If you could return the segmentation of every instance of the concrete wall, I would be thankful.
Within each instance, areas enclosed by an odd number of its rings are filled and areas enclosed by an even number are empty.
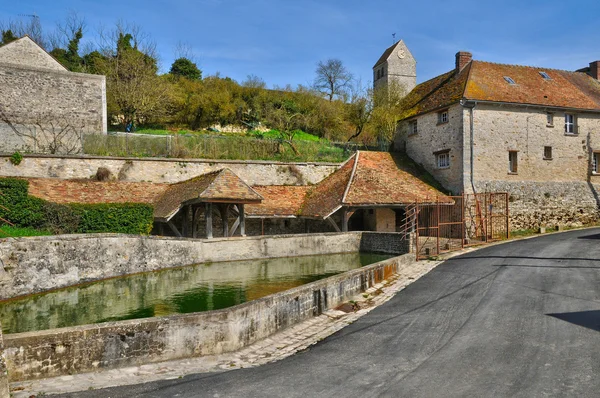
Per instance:
[[[93,156],[73,156],[65,157],[37,155],[25,155],[20,165],[14,166],[9,160],[9,156],[0,156],[0,176],[54,178],[70,179],[75,178],[89,178],[94,175],[99,167],[107,167],[116,178],[126,181],[166,182],[171,183],[186,180],[199,175],[227,167],[235,173],[249,185],[295,185],[316,184],[339,168],[339,164],[331,163],[288,163],[257,161],[200,160],[180,159],[134,158],[97,157]]]
[[[421,165],[430,173],[447,189],[455,193],[463,192],[463,137],[464,133],[463,126],[463,109],[458,103],[448,108],[449,122],[438,125],[438,112],[431,112],[417,117],[418,132],[412,135],[409,130],[411,121],[402,121],[398,127],[398,133],[395,139],[394,145],[397,150],[404,149],[409,157]],[[450,167],[441,169],[437,167],[435,152],[449,150],[450,160]]]
[[[327,309],[335,307],[360,292],[389,277],[414,261],[414,255],[405,255],[388,260],[227,309],[193,314],[116,322],[10,335],[5,337],[5,353],[11,381],[18,381],[93,371],[100,368],[112,368],[234,351],[296,323],[318,315]]]
[[[2,327],[0,324],[0,398],[10,398],[9,385],[7,369],[4,356],[4,349],[3,338]]]
[[[30,238],[10,238],[0,240],[0,300],[69,286],[75,284],[129,274],[200,263],[252,259],[355,252],[360,248],[361,232],[341,234],[313,234],[234,238],[219,238],[208,240],[167,238],[112,234],[51,236]]]

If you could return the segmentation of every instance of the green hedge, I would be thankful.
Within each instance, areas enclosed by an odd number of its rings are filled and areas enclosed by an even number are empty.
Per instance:
[[[0,216],[19,227],[27,227],[45,229],[57,234],[68,233],[97,233],[104,232],[134,234],[149,234],[153,225],[153,209],[150,205],[133,203],[115,204],[75,204],[65,205],[48,202],[28,195],[28,181],[10,178],[0,178]]]

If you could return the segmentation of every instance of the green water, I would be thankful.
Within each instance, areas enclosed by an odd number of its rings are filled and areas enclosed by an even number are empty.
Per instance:
[[[225,308],[350,270],[386,259],[392,256],[366,253],[341,254],[203,264],[117,278],[12,300],[0,301],[0,320],[4,333],[16,333],[111,321],[162,316],[173,314],[205,311]]]

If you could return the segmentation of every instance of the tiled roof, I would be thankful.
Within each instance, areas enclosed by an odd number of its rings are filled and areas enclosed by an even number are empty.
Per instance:
[[[103,182],[92,180],[65,180],[53,178],[27,178],[29,185],[29,194],[36,197],[52,202],[64,204],[71,203],[82,203],[86,204],[107,203],[153,203],[155,199],[167,189],[168,184],[137,182],[109,181]]]
[[[365,207],[380,205],[401,206],[418,202],[423,203],[449,199],[441,192],[418,178],[419,172],[404,156],[385,152],[358,151],[346,164],[319,184],[314,190],[310,192],[301,213],[303,216],[325,218],[337,210],[340,206]]]
[[[250,204],[245,207],[246,214],[250,217],[289,217],[298,215],[305,200],[307,192],[313,188],[310,186],[252,186],[253,189],[264,198],[262,202],[258,204]]]
[[[600,111],[600,83],[585,73],[526,66],[500,64],[478,61],[472,61],[458,74],[453,70],[418,85],[402,100],[401,106],[404,110],[400,116],[401,120],[449,106],[458,102],[463,98],[469,100],[498,102]],[[540,72],[547,72],[551,79],[544,79]],[[503,77],[510,77],[516,84],[509,84]]]
[[[262,197],[230,170],[227,168],[209,173],[181,182],[170,185],[164,193],[156,202],[154,214],[155,218],[170,219],[181,207],[186,202],[194,200],[201,202],[258,203],[262,200]]]
[[[491,101],[539,105],[555,107],[596,110],[600,110],[600,83],[585,73],[524,66],[499,64],[479,61],[473,61],[464,97],[472,100]],[[516,84],[512,85],[506,82],[505,76],[510,77]],[[550,80],[544,79],[539,72],[548,73]]]

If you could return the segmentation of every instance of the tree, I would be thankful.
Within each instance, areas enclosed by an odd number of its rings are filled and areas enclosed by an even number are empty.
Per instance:
[[[354,133],[348,138],[348,142],[359,137],[368,126],[372,116],[373,110],[373,91],[362,86],[359,81],[353,90],[350,102],[347,105],[347,112],[346,117],[348,121],[354,128]]]
[[[319,61],[315,72],[316,76],[314,83],[314,88],[326,96],[331,102],[334,97],[340,97],[346,94],[347,90],[350,86],[353,78],[352,74],[346,69],[341,60],[337,59],[328,59],[326,62]]]
[[[13,34],[12,30],[8,29],[9,30],[2,31],[2,40],[0,44],[7,44],[13,41],[19,39]]]
[[[67,49],[59,48],[55,48],[49,53],[53,56],[64,66],[69,70],[75,72],[81,72],[83,69],[83,61],[79,54],[79,43],[83,36],[82,28],[79,28],[75,33],[74,31],[73,36],[69,41],[67,45]]]
[[[10,20],[6,23],[0,23],[0,30],[5,31],[11,31],[14,37],[22,37],[27,35],[39,45],[44,48],[47,48],[47,40],[43,33],[42,26],[39,16],[34,14],[32,15],[26,15],[26,20],[18,19],[20,20]]]
[[[371,120],[372,126],[381,149],[385,149],[392,140],[396,132],[398,119],[402,111],[402,100],[405,95],[405,88],[396,82],[392,82],[387,86],[381,86],[373,91],[373,107]]]
[[[182,57],[175,60],[172,65],[169,73],[175,76],[183,77],[192,80],[201,80],[201,72],[195,63],[187,58]]]

